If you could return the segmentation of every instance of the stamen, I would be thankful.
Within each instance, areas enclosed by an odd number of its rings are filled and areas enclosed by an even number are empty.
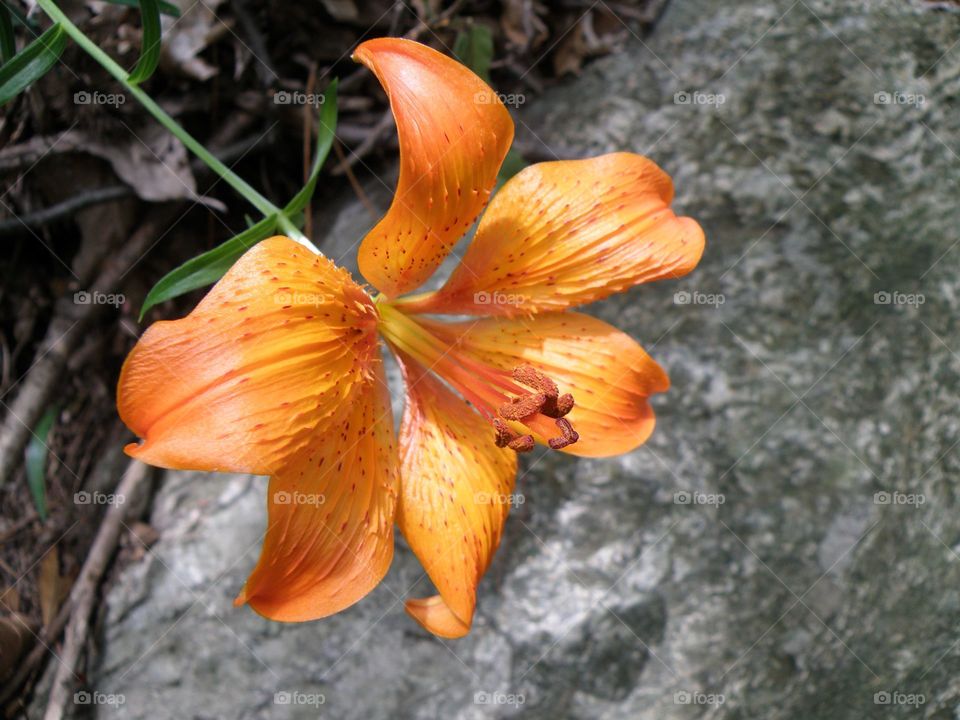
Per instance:
[[[514,368],[512,375],[515,380],[525,385],[543,393],[546,397],[556,399],[559,391],[555,382],[550,378],[529,365],[521,365]]]
[[[534,439],[530,434],[518,437],[509,443],[508,447],[519,453],[523,453],[532,451],[535,445]]]
[[[548,417],[556,419],[561,418],[568,414],[574,408],[574,399],[571,394],[567,393],[556,398],[548,398],[540,412]]]
[[[528,435],[521,436],[510,428],[498,418],[494,418],[493,423],[497,434],[495,441],[497,447],[508,447],[517,452],[528,452],[532,450],[535,444],[532,436]]]
[[[570,422],[564,418],[556,419],[556,425],[561,431],[562,435],[558,438],[552,438],[548,440],[548,444],[552,449],[557,450],[561,449],[575,443],[579,440],[579,434],[573,428]]]
[[[494,440],[497,447],[509,448],[517,452],[528,452],[534,448],[534,435],[546,439],[551,433],[550,419],[560,431],[560,436],[547,439],[550,449],[562,449],[578,441],[579,435],[565,416],[574,408],[574,399],[571,393],[560,394],[560,389],[554,380],[530,364],[524,363],[510,370],[501,369],[484,358],[472,355],[465,346],[466,339],[455,332],[456,326],[424,319],[413,319],[386,302],[379,304],[379,327],[384,337],[395,350],[429,368],[453,387],[484,417],[492,422],[495,431]],[[512,428],[519,423],[529,429],[531,434]]]
[[[508,420],[514,420],[518,421],[536,414],[540,411],[547,399],[544,393],[535,393],[514,398],[499,407],[498,411],[500,416]]]
[[[518,437],[518,434],[508,427],[503,421],[498,418],[494,418],[493,423],[496,433],[495,443],[497,447],[506,447],[510,442]]]

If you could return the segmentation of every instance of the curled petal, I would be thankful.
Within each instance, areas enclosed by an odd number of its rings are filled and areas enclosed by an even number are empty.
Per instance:
[[[653,431],[655,419],[647,398],[669,389],[669,379],[657,363],[630,337],[607,323],[579,312],[537,314],[531,318],[489,318],[455,323],[425,322],[430,330],[458,347],[460,352],[481,362],[503,370],[529,365],[554,380],[560,392],[572,394],[574,406],[564,418],[580,435],[577,441],[562,450],[575,455],[594,457],[611,456],[630,451],[645,442]],[[542,430],[537,440],[546,441]]]
[[[144,442],[127,446],[127,453],[147,463],[172,468],[273,474],[312,439],[314,432],[351,397],[366,377],[376,350],[376,311],[367,294],[342,270],[287,238],[276,237],[263,241],[246,253],[185,319],[155,323],[144,334],[125,361],[118,384],[118,411],[123,420]]]
[[[461,64],[419,43],[403,39],[381,38],[365,42],[357,48],[354,58],[372,70],[386,90],[397,125],[400,147],[400,172],[396,192],[389,211],[363,240],[359,252],[359,265],[364,278],[390,298],[419,287],[436,269],[485,206],[513,137],[513,124],[505,107],[487,84]]]
[[[396,522],[439,592],[439,596],[407,601],[406,610],[426,628],[441,637],[461,637],[469,632],[476,602],[476,589],[497,548],[508,512],[516,474],[516,452],[495,446],[493,427],[413,360],[401,353],[400,358],[408,386],[407,403],[401,428],[400,443],[401,490]]]
[[[511,316],[564,309],[599,300],[640,283],[683,276],[697,265],[704,248],[704,232],[693,219],[677,216],[669,207],[674,195],[671,179],[651,160],[631,153],[616,153],[589,159],[540,163],[526,168],[511,179],[493,198],[462,261],[440,291],[402,301],[410,311]]]
[[[235,604],[247,603],[262,616],[281,621],[304,621],[328,616],[349,606],[371,591],[386,574],[393,556],[393,526],[399,475],[389,395],[378,363],[375,377],[365,382],[334,426],[312,437],[311,443],[270,479],[268,526],[260,559]]]

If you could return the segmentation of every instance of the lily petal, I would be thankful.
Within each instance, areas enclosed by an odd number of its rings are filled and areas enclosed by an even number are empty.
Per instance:
[[[400,146],[400,173],[395,195],[389,211],[363,240],[359,252],[359,267],[366,280],[390,298],[417,288],[429,278],[474,221],[486,203],[513,137],[513,122],[497,95],[477,76],[461,64],[422,44],[403,39],[381,38],[361,43],[353,57],[373,71],[386,91],[396,122]]]
[[[461,637],[469,632],[476,602],[476,589],[498,546],[516,478],[517,461],[515,452],[495,446],[492,426],[415,361],[398,352],[408,387],[407,402],[400,434],[401,490],[396,522],[440,594],[431,598],[407,601],[406,610],[428,630],[442,637]]]
[[[127,453],[150,464],[172,468],[273,474],[314,437],[314,433],[353,393],[366,376],[376,351],[376,310],[366,293],[350,279],[349,274],[283,236],[262,241],[244,255],[184,319],[154,323],[144,334],[125,361],[118,384],[118,411],[125,424],[145,441],[127,446]]]
[[[268,526],[260,559],[235,604],[249,603],[254,610],[269,619],[296,622],[325,617],[348,607],[372,590],[386,574],[393,556],[393,526],[399,482],[397,457],[389,395],[378,359],[374,378],[363,384],[334,428],[313,438],[313,442],[270,480]]]
[[[669,206],[673,198],[673,185],[668,175],[649,159],[631,153],[615,153],[589,159],[540,163],[524,169],[510,180],[493,198],[463,259],[444,286],[437,292],[400,302],[408,311],[511,316],[564,309],[592,302],[641,283],[682,276],[695,267],[704,249],[704,232],[692,218],[677,217]]]
[[[563,450],[577,456],[604,457],[628,452],[645,442],[653,431],[655,419],[647,398],[669,389],[669,379],[663,370],[631,337],[603,321],[575,312],[537,314],[531,318],[490,318],[454,323],[421,320],[432,332],[458,346],[458,350],[486,364],[507,371],[522,364],[529,364],[555,381],[561,393],[572,393],[575,406],[566,417],[579,435],[579,440]]]

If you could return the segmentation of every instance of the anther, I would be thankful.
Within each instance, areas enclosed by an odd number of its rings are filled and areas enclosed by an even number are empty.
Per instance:
[[[535,445],[534,438],[530,435],[526,435],[520,436],[508,443],[508,447],[519,453],[523,453],[532,451]]]
[[[498,447],[507,447],[519,453],[531,451],[534,447],[535,443],[532,435],[520,435],[498,418],[494,418],[493,422],[496,433],[496,437],[495,442]]]
[[[555,398],[548,398],[540,412],[548,417],[556,419],[561,418],[568,414],[574,408],[574,399],[571,394],[567,393]]]
[[[547,399],[543,392],[536,393],[515,398],[504,404],[498,409],[499,415],[508,420],[521,420],[537,413],[540,411]]]
[[[498,418],[494,418],[493,423],[496,433],[495,443],[497,447],[505,447],[519,436]]]
[[[561,449],[575,443],[579,440],[579,434],[573,428],[569,421],[564,418],[556,419],[556,424],[562,433],[560,437],[552,438],[548,440],[548,444],[552,449],[557,450]]]
[[[549,398],[557,398],[559,390],[555,382],[547,376],[529,365],[521,365],[514,368],[512,375],[515,380],[542,393]]]

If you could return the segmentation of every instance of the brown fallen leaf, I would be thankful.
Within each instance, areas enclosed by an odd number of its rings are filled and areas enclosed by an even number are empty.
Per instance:
[[[30,647],[33,633],[25,617],[16,613],[0,617],[0,680],[5,679],[17,666],[19,661]]]
[[[179,6],[182,13],[178,19],[166,16],[161,17],[162,28],[161,65],[165,70],[171,70],[201,81],[207,80],[217,74],[218,70],[200,57],[201,52],[231,29],[218,16],[216,11],[224,0],[206,0],[202,2],[193,2],[189,0],[176,0],[175,4]]]
[[[128,127],[124,132],[127,137],[116,137],[106,140],[94,133],[75,129],[53,138],[38,136],[16,146],[5,148],[0,155],[0,165],[16,161],[30,163],[33,159],[73,152],[85,152],[108,161],[119,179],[131,186],[141,199],[156,202],[169,200],[186,199],[202,202],[218,209],[223,209],[222,203],[213,199],[197,196],[195,179],[190,169],[188,152],[181,142],[158,124],[148,124],[139,128]]]
[[[55,617],[59,609],[60,599],[62,595],[61,586],[61,579],[59,563],[59,552],[55,546],[43,558],[40,564],[38,586],[41,613],[44,626],[49,625]]]
[[[14,586],[0,590],[0,613],[8,612],[15,613],[20,610],[20,598],[19,591]]]

